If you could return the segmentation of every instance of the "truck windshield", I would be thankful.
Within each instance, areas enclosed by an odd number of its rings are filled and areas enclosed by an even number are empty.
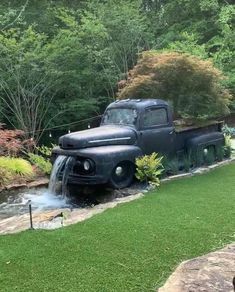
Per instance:
[[[110,124],[129,125],[135,125],[137,117],[137,111],[134,109],[120,108],[116,108],[114,109],[110,109],[105,112],[103,119],[103,124]]]

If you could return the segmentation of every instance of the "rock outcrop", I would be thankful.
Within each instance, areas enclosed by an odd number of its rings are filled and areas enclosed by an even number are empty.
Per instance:
[[[158,290],[158,292],[234,292],[235,290],[233,283],[235,275],[235,243],[222,249],[194,259],[181,263],[175,271],[169,278],[163,287]]]

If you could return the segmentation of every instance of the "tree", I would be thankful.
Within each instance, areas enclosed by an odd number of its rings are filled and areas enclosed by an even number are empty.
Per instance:
[[[26,138],[32,138],[37,143],[48,119],[47,113],[54,97],[51,93],[51,89],[52,83],[48,75],[43,68],[43,62],[40,56],[45,44],[46,36],[35,32],[32,26],[21,33],[19,30],[10,29],[0,35],[1,42],[0,51],[1,58],[0,67],[0,98],[2,106],[1,113],[5,120],[15,128],[18,128],[24,131]]]
[[[206,61],[190,55],[176,52],[166,52],[160,53],[156,51],[149,51],[142,54],[136,66],[129,72],[129,76],[126,82],[121,82],[122,87],[119,91],[118,97],[122,99],[125,98],[162,98],[172,102],[175,113],[184,118],[204,119],[217,117],[229,113],[228,107],[230,96],[229,92],[224,88],[221,82],[225,76],[217,69],[213,65],[210,61]]]

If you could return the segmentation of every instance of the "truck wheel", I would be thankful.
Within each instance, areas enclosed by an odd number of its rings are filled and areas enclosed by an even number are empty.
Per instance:
[[[134,176],[135,172],[135,168],[133,164],[130,162],[122,162],[118,164],[117,164],[112,171],[112,172],[109,183],[113,189],[114,188],[119,189],[128,187],[132,183]]]

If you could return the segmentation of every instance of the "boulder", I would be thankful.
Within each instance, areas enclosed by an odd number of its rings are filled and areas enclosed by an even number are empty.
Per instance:
[[[235,275],[235,243],[222,249],[194,259],[186,261],[180,264],[173,274],[170,276],[164,286],[157,291],[159,292],[234,292],[235,290],[233,284],[234,279]]]

